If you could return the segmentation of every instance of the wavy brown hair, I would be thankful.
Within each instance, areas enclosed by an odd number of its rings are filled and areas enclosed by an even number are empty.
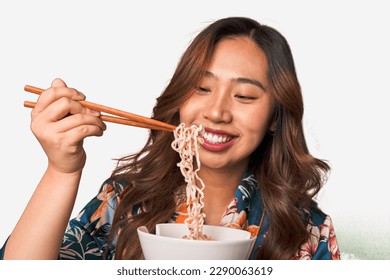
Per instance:
[[[251,157],[249,167],[257,178],[269,219],[270,224],[265,242],[257,251],[257,259],[290,259],[309,235],[306,229],[308,222],[308,213],[311,207],[317,207],[314,198],[322,186],[325,175],[330,167],[323,161],[315,158],[309,154],[305,139],[302,125],[303,111],[303,101],[290,48],[285,38],[276,30],[268,26],[260,24],[252,19],[240,17],[231,17],[215,21],[199,33],[193,40],[182,56],[168,85],[157,100],[152,118],[175,125],[180,124],[179,113],[180,106],[186,100],[205,73],[216,43],[224,37],[248,37],[264,51],[268,60],[268,75],[271,91],[275,98],[276,102],[273,118],[275,129],[274,133],[267,135]],[[138,153],[121,158],[111,177],[115,180],[125,180],[128,184],[121,195],[121,202],[116,210],[109,241],[115,244],[115,259],[143,259],[136,228],[144,224],[153,233],[156,224],[168,221],[176,209],[175,193],[185,184],[182,174],[176,164],[180,160],[178,154],[170,147],[174,134],[152,130],[144,147]],[[133,215],[133,206],[141,206],[142,212]]]

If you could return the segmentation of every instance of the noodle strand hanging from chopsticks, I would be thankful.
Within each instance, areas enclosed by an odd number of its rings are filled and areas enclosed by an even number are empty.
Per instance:
[[[205,187],[204,183],[197,173],[200,169],[199,148],[199,144],[203,144],[203,138],[200,137],[204,127],[194,125],[187,127],[182,123],[175,129],[174,134],[175,140],[171,143],[172,148],[180,154],[181,161],[177,164],[187,183],[186,190],[187,205],[188,217],[185,221],[189,230],[189,235],[184,237],[187,239],[201,240],[210,239],[202,233],[205,215],[202,211],[204,204],[203,199],[204,195],[203,190]],[[200,183],[200,188],[196,185]],[[194,171],[194,165],[195,164],[196,168]]]

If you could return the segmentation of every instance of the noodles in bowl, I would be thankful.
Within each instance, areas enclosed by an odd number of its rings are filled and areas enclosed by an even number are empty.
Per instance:
[[[212,236],[213,240],[193,240],[183,239],[183,237],[188,231],[186,224],[168,223],[156,224],[156,234],[150,234],[145,226],[139,227],[137,230],[145,260],[245,260],[249,258],[256,239],[255,237],[251,237],[250,232],[244,230],[226,227],[206,225],[203,226],[203,233],[208,236]]]

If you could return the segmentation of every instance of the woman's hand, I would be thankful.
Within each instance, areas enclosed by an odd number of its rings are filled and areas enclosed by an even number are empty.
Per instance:
[[[83,138],[90,136],[101,136],[106,127],[100,118],[100,112],[93,111],[82,106],[78,101],[84,100],[85,96],[76,90],[67,87],[63,80],[57,79],[52,82],[51,88],[43,92],[38,99],[37,103],[31,114],[31,129],[43,148],[48,158],[49,163],[46,171],[39,183],[8,241],[4,257],[6,259],[57,259],[62,241],[77,194],[79,184],[86,157],[83,147]],[[25,237],[28,232],[28,238]]]
[[[31,129],[40,143],[48,158],[50,168],[54,168],[57,172],[66,173],[71,173],[81,171],[85,164],[86,156],[83,146],[83,139],[89,136],[101,136],[106,128],[106,125],[101,121],[99,112],[83,107],[78,101],[85,100],[85,96],[81,93],[74,89],[68,88],[64,82],[59,79],[55,79],[52,83],[51,87],[41,94],[34,109],[31,114]]]

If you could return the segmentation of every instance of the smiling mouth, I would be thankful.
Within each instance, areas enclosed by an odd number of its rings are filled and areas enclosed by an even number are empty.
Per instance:
[[[204,131],[202,135],[203,139],[208,142],[214,144],[223,144],[228,142],[232,140],[234,137],[226,135],[216,134],[217,133],[208,132]]]

